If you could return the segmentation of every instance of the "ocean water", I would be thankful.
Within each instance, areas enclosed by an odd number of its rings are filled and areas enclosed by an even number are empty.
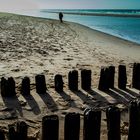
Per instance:
[[[21,11],[15,12],[20,14],[33,16],[46,18],[57,19],[58,19],[58,12],[62,11],[64,14],[64,20],[66,21],[70,21],[79,23],[87,26],[93,29],[94,29],[113,35],[130,41],[135,42],[140,44],[140,10],[136,9],[137,10],[131,9],[133,10],[98,10],[86,9],[82,10],[72,9],[62,9],[64,10],[58,9],[52,9],[50,10],[43,9],[39,10]]]
[[[61,12],[59,11],[67,13],[83,14],[91,15],[98,14],[109,14],[107,15],[111,14],[115,14],[120,15],[122,14],[125,15],[134,16],[139,15],[140,17],[140,9],[116,9],[118,10],[114,9],[97,9],[99,10],[95,9],[53,9],[49,10],[45,9],[41,9],[42,12]]]

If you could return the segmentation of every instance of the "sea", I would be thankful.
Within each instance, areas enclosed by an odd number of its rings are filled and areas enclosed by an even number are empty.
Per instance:
[[[52,19],[58,19],[58,14],[59,12],[63,12],[65,21],[69,21],[79,23],[83,25],[87,26],[91,28],[108,34],[127,40],[140,44],[140,9],[116,9],[118,10],[110,9],[101,9],[97,10],[93,9],[38,9],[36,10],[28,10],[16,11],[16,13],[24,15],[47,18]]]

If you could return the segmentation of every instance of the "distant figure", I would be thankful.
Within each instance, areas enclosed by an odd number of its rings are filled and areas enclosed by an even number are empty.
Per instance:
[[[62,24],[63,21],[63,13],[61,11],[59,14],[59,19]]]

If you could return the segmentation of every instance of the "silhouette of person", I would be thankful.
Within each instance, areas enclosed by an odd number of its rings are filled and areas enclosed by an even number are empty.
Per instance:
[[[59,19],[62,24],[63,21],[63,13],[61,11],[59,14]]]

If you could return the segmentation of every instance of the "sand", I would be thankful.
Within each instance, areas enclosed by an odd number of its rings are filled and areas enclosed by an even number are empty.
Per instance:
[[[92,107],[101,109],[103,113],[102,118],[102,139],[106,140],[106,132],[105,109],[112,104],[117,105],[121,110],[125,110],[127,113],[127,109],[129,102],[139,96],[139,91],[131,88],[132,68],[134,62],[140,62],[140,45],[135,43],[131,42],[97,31],[76,23],[69,22],[65,22],[61,24],[58,20],[54,20],[39,18],[16,15],[12,14],[0,13],[0,77],[14,77],[16,82],[17,97],[13,98],[0,98],[0,126],[7,134],[7,128],[8,124],[14,124],[18,120],[23,120],[27,122],[29,126],[29,136],[35,139],[39,139],[41,130],[41,118],[47,114],[58,114],[60,119],[60,131],[63,132],[63,121],[64,117],[67,112],[79,112],[81,115],[81,123],[83,118],[82,116],[83,112],[86,107]],[[117,88],[117,69],[119,64],[123,64],[127,66],[128,84],[128,90],[124,91],[117,89],[112,90],[108,93],[101,92],[97,88],[98,86],[100,70],[101,66],[105,66],[114,65],[116,68],[115,85]],[[68,72],[74,69],[79,71],[82,69],[92,69],[92,91],[88,92],[84,91],[80,88],[80,79],[79,82],[79,91],[76,93],[71,92],[68,88],[67,83]],[[47,94],[43,95],[38,95],[35,90],[35,75],[42,74],[46,75]],[[28,97],[20,95],[21,79],[26,76],[30,77],[31,81],[31,96]],[[54,76],[57,74],[62,74],[64,81],[64,93],[58,94],[54,89]],[[122,116],[122,127],[124,126],[124,122],[128,122],[128,117],[126,117],[124,112]],[[126,140],[127,127],[126,132],[122,137]],[[60,139],[63,139],[63,133],[60,134]],[[81,125],[81,140],[82,138],[82,123]],[[118,91],[121,95],[117,95]]]

